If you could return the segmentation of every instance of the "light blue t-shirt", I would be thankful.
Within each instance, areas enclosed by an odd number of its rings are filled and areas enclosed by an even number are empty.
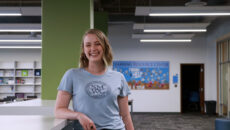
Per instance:
[[[119,108],[117,99],[118,95],[122,97],[130,95],[130,90],[126,81],[122,73],[111,70],[107,70],[103,75],[94,75],[82,68],[76,69],[69,69],[64,75],[57,90],[61,90],[69,92],[72,96],[73,106],[74,111],[83,113],[93,120],[98,130],[103,129],[113,129],[124,130],[124,124],[120,115],[119,114]]]

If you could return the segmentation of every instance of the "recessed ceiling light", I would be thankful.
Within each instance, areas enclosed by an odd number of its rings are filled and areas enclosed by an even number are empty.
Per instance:
[[[0,40],[0,42],[41,42],[43,40],[35,40],[37,39],[29,40],[24,40],[20,39],[14,40],[8,39],[6,40]]]
[[[229,16],[230,14],[230,13],[226,13],[228,12],[224,13],[225,12],[221,13],[216,12],[212,13],[201,13],[197,12],[199,13],[150,13],[149,16]]]
[[[20,13],[0,13],[0,16],[22,16],[22,14]]]
[[[189,39],[141,39],[140,42],[190,42],[193,40]]]
[[[39,49],[43,47],[39,46],[0,46],[0,48],[7,49]]]
[[[40,32],[43,30],[39,29],[0,29],[0,32]]]
[[[204,29],[144,29],[144,32],[205,32],[208,30]]]

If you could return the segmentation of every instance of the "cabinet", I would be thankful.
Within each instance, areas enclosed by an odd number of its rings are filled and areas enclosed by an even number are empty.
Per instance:
[[[29,96],[37,96],[39,99],[41,96],[41,62],[39,61],[10,61],[8,62],[4,61],[0,61],[0,99],[2,99],[8,96],[15,96],[18,98],[26,98]]]

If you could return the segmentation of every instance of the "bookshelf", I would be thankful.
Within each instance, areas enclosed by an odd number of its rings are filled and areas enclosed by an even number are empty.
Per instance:
[[[41,62],[39,61],[0,61],[0,99],[6,98],[8,96],[15,96],[18,98],[27,98],[27,96],[37,96],[39,99],[41,96]]]

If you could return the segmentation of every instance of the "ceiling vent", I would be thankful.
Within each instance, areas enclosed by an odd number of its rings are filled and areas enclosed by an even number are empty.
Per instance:
[[[205,2],[201,2],[201,0],[192,0],[189,2],[185,3],[185,6],[206,6],[208,4]]]

